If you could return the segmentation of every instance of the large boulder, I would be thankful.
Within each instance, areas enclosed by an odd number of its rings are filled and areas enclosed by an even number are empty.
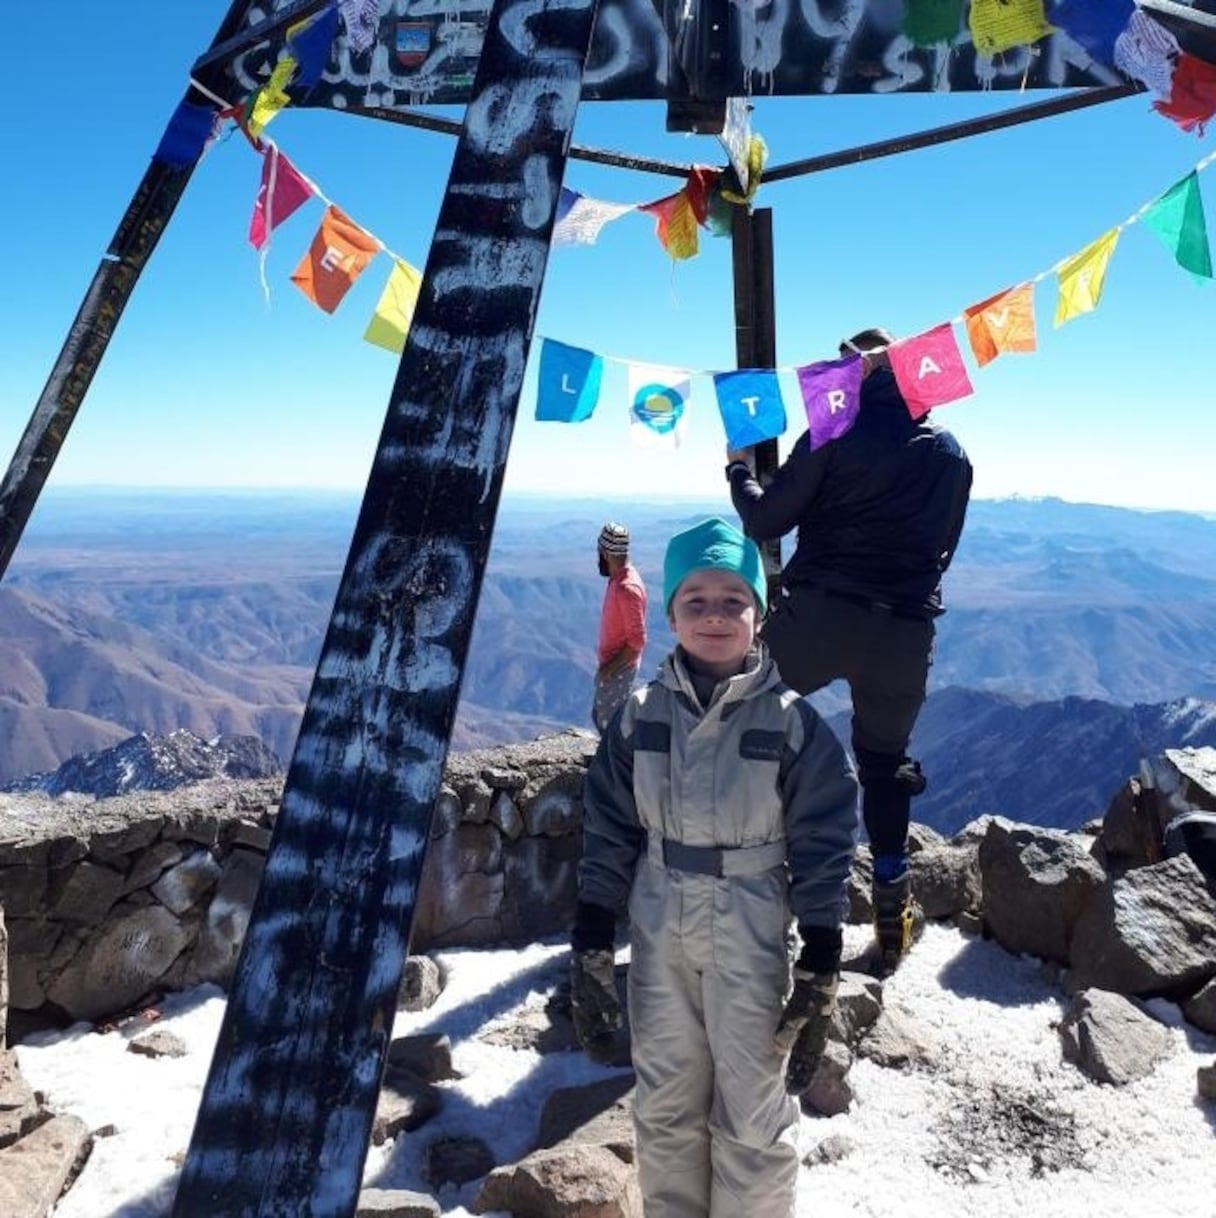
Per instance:
[[[1121,1086],[1150,1074],[1169,1047],[1168,1031],[1127,998],[1104,990],[1090,989],[1076,994],[1059,1029],[1065,1059],[1074,1063],[1089,1077],[1100,1083]]]
[[[606,1148],[592,1145],[563,1145],[553,1149],[538,1151],[513,1166],[497,1169],[488,1176],[473,1204],[474,1213],[505,1211],[523,1218],[642,1218],[641,1195],[636,1171]]]

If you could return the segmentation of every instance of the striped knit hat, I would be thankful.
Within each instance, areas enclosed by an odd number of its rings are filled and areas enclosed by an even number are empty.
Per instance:
[[[600,551],[609,556],[623,558],[627,557],[629,552],[629,532],[626,526],[613,522],[607,522],[601,530],[598,539],[598,544]]]

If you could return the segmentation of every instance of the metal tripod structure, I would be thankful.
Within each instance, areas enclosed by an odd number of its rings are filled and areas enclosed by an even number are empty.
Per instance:
[[[286,781],[281,807],[174,1205],[174,1218],[349,1215],[354,1212],[407,950],[433,806],[438,794],[502,485],[566,161],[572,157],[684,178],[691,167],[570,146],[598,0],[565,0],[541,23],[536,0],[494,0],[470,100],[461,125],[406,111],[365,113],[460,136],[417,303]],[[90,286],[0,488],[0,577],[10,559],[137,281],[181,197],[194,166],[173,168],[154,161],[142,180]],[[776,367],[771,210],[739,209],[732,230],[737,361],[740,367]],[[769,182],[919,148],[1126,97],[1140,88],[1129,84],[1069,94],[981,119],[771,168]],[[208,73],[323,7],[327,0],[296,0],[256,26],[248,25],[257,0],[235,0],[192,78],[205,85]],[[777,446],[772,440],[756,451],[761,479],[777,468]],[[1202,26],[1212,20],[1187,8],[1170,19]],[[206,105],[209,94],[192,86],[185,99]],[[1152,0],[1154,10],[1182,7]]]

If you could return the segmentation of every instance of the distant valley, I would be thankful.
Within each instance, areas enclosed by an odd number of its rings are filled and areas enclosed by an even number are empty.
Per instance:
[[[48,490],[0,592],[0,783],[56,767],[68,757],[115,743],[139,731],[258,736],[284,760],[289,758],[359,504],[353,495],[301,493],[225,494]],[[1184,513],[1142,513],[1052,500],[973,503],[960,553],[946,586],[949,611],[941,623],[930,700],[915,745],[935,779],[916,811],[991,807],[968,756],[984,756],[995,790],[1027,788],[1027,776],[1077,758],[1080,739],[1120,741],[1119,768],[1149,727],[1127,728],[1128,707],[1158,707],[1183,699],[1216,700],[1216,539],[1216,523]],[[624,518],[634,532],[636,560],[653,593],[645,671],[651,671],[671,642],[659,605],[662,548],[673,530],[725,504],[636,504],[507,499],[500,514],[466,673],[453,745],[459,748],[530,737],[547,728],[587,724],[596,623],[604,585],[595,570],[594,537],[603,518]],[[825,713],[838,715],[846,704],[835,688],[816,698]],[[1003,742],[1000,754],[974,746],[987,733]],[[1106,799],[1122,776],[1101,783]]]

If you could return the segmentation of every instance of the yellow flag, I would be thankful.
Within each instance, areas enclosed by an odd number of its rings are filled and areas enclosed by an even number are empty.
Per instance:
[[[1095,310],[1101,297],[1107,267],[1116,245],[1120,230],[1115,227],[1063,263],[1058,270],[1059,294],[1054,322],[1056,328],[1078,315]]]
[[[971,0],[969,23],[975,49],[983,55],[992,56],[1014,47],[1027,46],[1056,31],[1045,19],[1043,0]]]
[[[401,260],[394,260],[394,265],[364,336],[365,341],[399,354],[403,351],[407,333],[419,294],[422,277],[418,270]]]
[[[297,62],[292,55],[284,55],[277,63],[269,79],[259,92],[254,101],[247,125],[250,134],[254,139],[258,138],[265,127],[283,108],[290,104],[290,99],[285,90],[296,70]]]

